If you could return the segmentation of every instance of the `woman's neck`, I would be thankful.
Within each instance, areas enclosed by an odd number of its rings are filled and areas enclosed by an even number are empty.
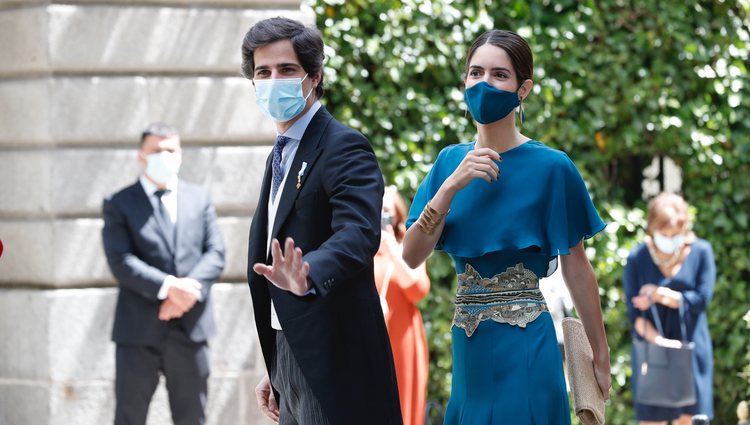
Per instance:
[[[476,148],[487,147],[499,153],[505,152],[522,144],[530,139],[519,132],[516,128],[514,123],[515,117],[515,113],[511,113],[509,116],[490,124],[477,124],[478,134]]]

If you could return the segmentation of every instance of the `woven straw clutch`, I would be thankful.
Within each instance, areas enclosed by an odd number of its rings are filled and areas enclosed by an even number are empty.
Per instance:
[[[574,409],[577,416],[584,425],[603,425],[605,421],[605,402],[596,380],[593,365],[593,354],[581,320],[567,316],[562,322],[563,330],[566,370]]]

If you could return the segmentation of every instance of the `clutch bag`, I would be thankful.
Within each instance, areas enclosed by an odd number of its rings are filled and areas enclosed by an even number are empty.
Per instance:
[[[574,411],[581,422],[585,425],[603,425],[605,421],[605,401],[595,377],[593,365],[593,353],[583,326],[580,320],[572,317],[567,317],[562,320],[566,369]]]

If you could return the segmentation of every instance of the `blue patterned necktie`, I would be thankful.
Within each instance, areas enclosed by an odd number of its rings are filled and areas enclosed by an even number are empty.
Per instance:
[[[282,152],[286,144],[293,139],[280,135],[278,135],[273,148],[272,169],[272,192],[271,199],[274,200],[277,192],[281,184],[284,177],[281,167]]]

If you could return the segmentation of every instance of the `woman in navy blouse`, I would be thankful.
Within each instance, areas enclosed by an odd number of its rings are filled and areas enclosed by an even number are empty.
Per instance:
[[[711,245],[705,240],[697,238],[691,229],[687,203],[678,194],[662,193],[653,199],[649,204],[645,242],[635,248],[629,255],[623,278],[624,287],[630,320],[639,336],[653,343],[668,346],[679,346],[681,340],[693,341],[694,345],[693,372],[697,401],[694,405],[677,408],[658,407],[645,404],[635,403],[636,418],[643,424],[666,424],[668,420],[677,425],[690,425],[692,415],[703,414],[713,418],[712,388],[713,382],[713,368],[712,345],[705,312],[712,296],[715,281],[716,269]],[[665,335],[659,335],[655,328],[650,307],[655,304]],[[682,306],[687,335],[681,335],[680,314]],[[633,387],[635,392],[637,376],[633,373]]]

